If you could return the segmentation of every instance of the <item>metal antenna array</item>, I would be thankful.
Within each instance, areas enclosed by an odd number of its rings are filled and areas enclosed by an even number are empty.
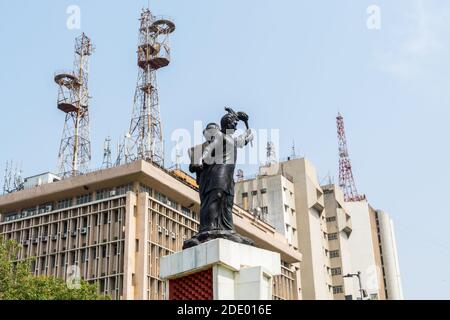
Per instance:
[[[267,165],[270,165],[277,162],[276,159],[276,155],[274,143],[272,141],[268,141],[267,143],[266,152],[266,159]]]
[[[54,79],[59,87],[57,105],[58,109],[65,113],[65,122],[59,149],[59,173],[61,177],[66,177],[79,175],[87,172],[91,158],[91,148],[89,132],[89,100],[90,98],[88,90],[89,57],[93,52],[93,47],[90,39],[84,33],[75,39],[75,55],[74,70],[69,72],[62,72],[55,75]]]
[[[113,166],[112,161],[111,142],[111,138],[109,137],[107,137],[104,142],[103,155],[103,159],[102,168],[109,168]]]
[[[139,31],[138,58],[138,64],[139,70],[129,134],[130,134],[130,161],[141,159],[149,161],[163,168],[164,164],[163,133],[160,115],[159,100],[156,76],[156,71],[169,65],[170,61],[170,52],[169,35],[175,31],[175,24],[167,18],[155,17],[149,9],[144,9],[141,14]]]
[[[7,161],[5,166],[5,170],[3,188],[3,194],[11,193],[17,191],[21,190],[23,189],[23,185],[22,172],[21,166],[13,164],[13,161]]]
[[[361,195],[357,192],[356,186],[353,175],[351,162],[349,156],[346,137],[345,133],[344,122],[342,115],[339,112],[337,118],[337,129],[339,144],[339,184],[342,189],[344,193],[345,201],[350,202],[356,202],[365,199],[365,196]]]

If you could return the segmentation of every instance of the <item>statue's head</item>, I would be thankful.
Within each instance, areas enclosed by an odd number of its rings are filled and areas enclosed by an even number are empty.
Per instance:
[[[206,141],[211,141],[220,129],[219,125],[215,123],[209,123],[203,132],[204,138],[205,136]]]
[[[235,133],[233,132],[237,129],[238,119],[237,115],[234,113],[228,113],[222,117],[221,122],[221,131],[224,133]]]

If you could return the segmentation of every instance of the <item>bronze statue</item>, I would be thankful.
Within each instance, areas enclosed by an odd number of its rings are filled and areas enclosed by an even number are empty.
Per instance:
[[[226,108],[227,114],[222,117],[220,126],[215,123],[209,123],[203,133],[206,140],[203,144],[190,149],[191,164],[189,169],[192,173],[196,173],[201,203],[200,210],[200,232],[192,238],[184,242],[183,249],[195,246],[201,243],[218,238],[223,238],[240,243],[252,245],[252,241],[236,233],[234,226],[232,211],[234,200],[234,174],[237,156],[237,148],[243,148],[253,140],[253,135],[248,126],[248,115],[242,112],[235,113],[231,108]],[[233,137],[239,121],[243,121],[247,129],[245,133],[237,137]]]

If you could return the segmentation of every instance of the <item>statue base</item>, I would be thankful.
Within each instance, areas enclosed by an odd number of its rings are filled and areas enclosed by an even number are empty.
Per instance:
[[[252,246],[246,245],[223,239],[216,239],[182,251],[161,258],[160,265],[160,278],[166,282],[165,300],[272,300],[273,277],[281,274],[281,267],[280,254]]]
[[[244,237],[240,235],[235,231],[221,230],[211,230],[205,231],[199,233],[190,239],[185,241],[183,245],[183,250],[189,248],[194,247],[206,242],[217,239],[223,239],[246,245],[252,245],[255,243],[251,239]]]

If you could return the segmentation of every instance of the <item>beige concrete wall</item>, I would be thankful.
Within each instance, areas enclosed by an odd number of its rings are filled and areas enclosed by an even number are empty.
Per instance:
[[[354,278],[344,278],[343,276],[352,272],[351,255],[349,244],[349,240],[352,231],[349,225],[350,214],[344,210],[344,196],[342,190],[336,185],[321,186],[324,191],[325,209],[325,217],[330,220],[327,223],[327,233],[330,234],[337,233],[338,235],[337,240],[329,240],[329,250],[340,250],[340,256],[336,258],[330,259],[330,268],[340,268],[342,274],[338,275],[331,275],[333,286],[343,286],[343,293],[334,295],[334,300],[342,300],[346,298],[346,296],[351,296],[354,300],[358,294],[358,292],[354,290]]]
[[[305,158],[300,158],[281,163],[280,170],[292,176],[294,181],[295,201],[297,216],[298,237],[299,249],[303,256],[303,260],[301,264],[301,271],[302,293],[303,299],[310,300],[329,300],[333,298],[332,293],[330,290],[331,285],[327,271],[329,260],[325,253],[326,246],[324,236],[325,227],[322,218],[324,203],[323,193],[319,185],[315,169],[311,163]]]
[[[136,226],[136,245],[137,245],[135,254],[136,268],[136,276],[135,299],[139,300],[143,300],[147,299],[147,291],[148,283],[147,279],[148,273],[148,260],[147,255],[149,248],[149,243],[147,237],[149,233],[148,197],[148,193],[139,193],[137,199]]]
[[[377,295],[378,299],[383,299],[384,295],[384,289],[382,286],[382,277],[380,280],[381,270],[381,264],[379,250],[377,250],[376,231],[376,224],[368,202],[365,200],[357,202],[350,202],[346,203],[346,208],[351,215],[352,219],[353,229],[349,242],[352,259],[352,265],[353,273],[361,271],[362,287],[367,291],[368,295]],[[359,290],[357,281],[354,282],[355,291]]]
[[[404,299],[403,295],[400,272],[399,261],[397,251],[395,235],[393,222],[387,213],[381,210],[377,210],[377,214],[379,222],[380,234],[383,260],[384,264],[383,265],[386,281],[387,298],[390,300],[402,300]]]
[[[125,240],[124,255],[125,259],[124,264],[124,272],[123,295],[123,299],[128,300],[135,300],[135,287],[136,281],[135,277],[136,267],[136,260],[135,256],[136,248],[136,241],[135,243],[136,235],[136,212],[135,208],[137,205],[137,198],[135,194],[129,191],[127,194],[125,221],[126,219],[125,228]]]

